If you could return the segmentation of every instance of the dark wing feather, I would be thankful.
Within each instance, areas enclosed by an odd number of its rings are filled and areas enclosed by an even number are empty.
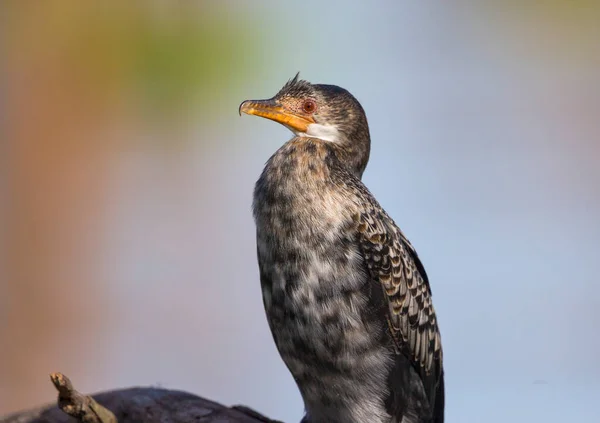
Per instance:
[[[375,202],[358,216],[359,241],[364,260],[372,279],[378,281],[383,292],[383,308],[399,358],[399,362],[404,362],[408,359],[419,376],[429,403],[429,408],[435,422],[443,421],[444,395],[441,340],[435,313],[432,303],[431,292],[426,273],[413,247],[392,220]]]

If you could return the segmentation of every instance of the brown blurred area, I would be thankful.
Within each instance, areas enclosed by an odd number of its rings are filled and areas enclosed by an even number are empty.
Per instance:
[[[101,275],[89,269],[94,264],[86,261],[95,246],[90,236],[102,220],[105,204],[105,176],[116,145],[91,139],[90,132],[110,130],[118,103],[118,83],[120,67],[107,65],[109,78],[99,78],[92,73],[99,71],[85,62],[97,58],[92,48],[84,59],[75,50],[80,42],[74,40],[68,14],[93,14],[72,4],[40,3],[34,8],[13,2],[7,9],[5,36],[20,41],[8,44],[5,80],[10,107],[7,122],[10,136],[4,160],[8,194],[3,205],[7,227],[5,242],[7,254],[6,266],[2,269],[3,291],[3,322],[0,333],[3,345],[0,373],[7,382],[0,385],[0,411],[6,412],[23,408],[35,401],[48,400],[50,391],[44,377],[55,365],[57,355],[66,356],[76,365],[86,361],[77,352],[82,344],[102,335],[102,330],[110,321],[110,313],[96,313],[108,306],[101,285]]]
[[[110,206],[109,179],[114,163],[124,151],[135,149],[143,131],[160,131],[159,147],[168,150],[183,148],[187,114],[203,106],[196,98],[203,93],[235,84],[237,75],[231,72],[234,61],[245,59],[238,31],[243,31],[243,24],[235,22],[222,7],[181,2],[171,7],[162,2],[89,2],[69,1],[29,2],[11,1],[2,4],[3,75],[4,94],[1,171],[4,191],[0,203],[3,226],[2,249],[5,253],[0,271],[0,414],[49,401],[53,396],[47,375],[61,365],[75,376],[84,374],[94,364],[94,358],[112,349],[102,340],[112,327],[120,325],[114,316],[106,286],[107,273],[96,260],[102,249],[100,233],[106,229],[107,211]],[[218,99],[210,104],[212,112],[219,107]],[[101,380],[102,368],[93,371]]]

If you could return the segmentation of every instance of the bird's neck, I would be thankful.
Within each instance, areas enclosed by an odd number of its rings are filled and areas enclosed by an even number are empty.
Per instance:
[[[341,163],[353,174],[360,179],[368,163],[370,152],[370,136],[367,121],[355,127],[350,133],[340,132],[340,137],[334,143],[339,151],[338,156]]]
[[[362,139],[358,141],[354,140],[346,143],[340,143],[336,145],[338,148],[338,157],[341,163],[352,173],[358,178],[361,179],[368,162],[370,153],[370,139],[367,137],[366,139]]]
[[[368,131],[364,133],[356,133],[351,136],[343,134],[336,134],[335,139],[323,139],[318,136],[312,136],[308,134],[299,135],[284,145],[280,151],[288,154],[292,151],[296,152],[297,148],[305,153],[307,157],[325,159],[326,153],[334,153],[339,163],[358,178],[361,179],[368,162],[370,153],[370,139]],[[319,152],[313,148],[319,145]]]

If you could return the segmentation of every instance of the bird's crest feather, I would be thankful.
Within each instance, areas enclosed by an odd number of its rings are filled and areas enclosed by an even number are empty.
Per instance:
[[[279,97],[286,95],[289,96],[296,96],[304,93],[310,90],[311,83],[305,80],[299,79],[299,72],[284,85],[276,96]]]

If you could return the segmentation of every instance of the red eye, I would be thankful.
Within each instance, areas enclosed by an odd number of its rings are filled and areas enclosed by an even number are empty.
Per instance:
[[[302,107],[305,113],[309,113],[311,114],[315,112],[316,110],[316,105],[315,101],[311,100],[305,100]]]

